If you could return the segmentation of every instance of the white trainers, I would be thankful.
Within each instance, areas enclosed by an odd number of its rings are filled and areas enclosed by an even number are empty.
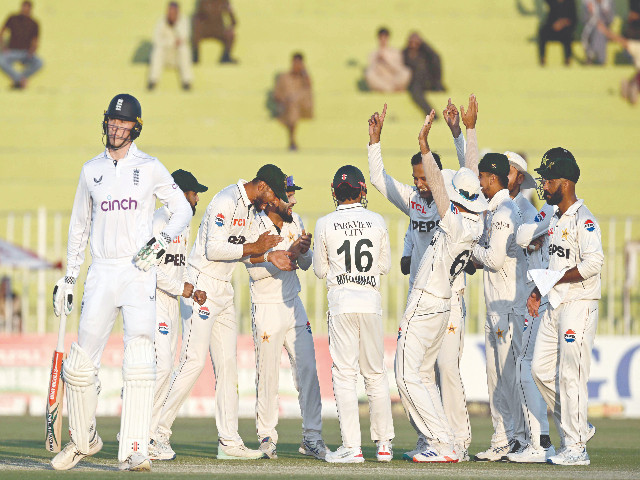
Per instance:
[[[169,437],[165,435],[157,433],[155,438],[150,439],[148,450],[150,460],[163,460],[161,461],[173,460],[176,458],[176,454],[171,447]]]
[[[413,462],[418,463],[458,463],[459,458],[455,451],[449,447],[439,445],[436,447],[435,445],[431,445],[424,450],[413,457]]]
[[[457,455],[459,459],[459,462],[463,462],[470,461],[470,457],[467,449],[462,445],[459,444],[454,446],[454,450]]]
[[[341,445],[336,451],[327,453],[325,457],[325,460],[330,463],[363,463],[365,460],[362,453],[361,447],[352,448]]]
[[[402,458],[406,460],[413,461],[414,456],[423,451],[427,449],[428,445],[427,441],[423,436],[419,436],[416,444],[416,448],[414,450],[404,453]]]
[[[273,439],[269,436],[262,439],[259,446],[259,450],[269,459],[277,459],[276,444],[271,440]]]
[[[558,465],[564,465],[568,466],[579,465],[590,465],[590,460],[585,447],[574,445],[565,448],[562,452],[547,459],[547,463]]]
[[[247,448],[244,444],[236,445],[226,445],[219,439],[217,458],[227,460],[248,460],[266,458],[265,454],[260,450],[254,450]]]
[[[71,441],[49,462],[55,470],[68,470],[72,468],[81,460],[87,456],[96,454],[102,449],[103,443],[97,432],[96,432],[89,446],[89,453],[85,454],[82,453],[77,449],[75,444]]]
[[[592,424],[589,421],[588,423],[588,429],[587,438],[585,443],[589,441],[593,438],[596,433],[596,427]]]
[[[474,458],[475,461],[493,461],[491,462],[499,461],[506,455],[510,452],[511,448],[511,444],[507,443],[507,444],[495,446],[491,446],[490,448],[485,451],[477,453]]]
[[[324,460],[327,454],[331,452],[322,439],[316,440],[310,440],[304,437],[298,450],[302,455],[312,456],[317,459]]]
[[[392,443],[389,439],[389,441],[376,441],[377,447],[376,457],[378,462],[390,462],[393,457]]]
[[[142,455],[138,453],[132,453],[125,461],[120,463],[119,470],[128,471],[151,471],[152,462],[149,458]]]
[[[509,453],[507,456],[508,461],[516,463],[545,463],[549,457],[556,455],[555,449],[552,444],[547,450],[543,446],[538,447],[530,444],[523,449],[517,452]]]

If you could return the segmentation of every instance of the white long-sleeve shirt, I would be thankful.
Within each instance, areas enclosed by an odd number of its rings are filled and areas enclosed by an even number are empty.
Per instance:
[[[387,228],[383,217],[366,209],[360,204],[339,205],[335,211],[319,219],[316,224],[314,239],[313,268],[317,277],[321,279],[326,277],[329,309],[331,315],[350,313],[369,313],[382,314],[381,296],[379,292],[380,276],[388,273],[391,267],[390,244]]]
[[[518,269],[518,261],[522,265],[527,265],[523,250],[515,241],[516,231],[522,223],[522,217],[519,209],[514,201],[510,197],[507,189],[502,189],[495,194],[489,203],[489,209],[485,214],[483,239],[473,249],[473,259],[484,266],[484,289],[487,314],[517,313],[524,315],[526,311],[526,298],[530,292],[526,292],[523,281],[518,280],[518,275],[524,273]]]
[[[530,253],[526,247],[523,249],[524,257],[518,257],[519,262],[518,267],[518,280],[523,283],[523,289],[524,287],[529,295],[535,286],[533,282],[527,280],[527,270],[535,268],[542,262],[541,258],[543,254],[542,249]],[[525,198],[520,191],[513,200],[519,208],[522,218],[523,224],[534,222],[538,212],[531,202]],[[517,229],[516,231],[516,244],[517,243]],[[525,308],[526,306],[526,297],[525,299]]]
[[[246,180],[239,180],[237,184],[232,184],[217,193],[208,205],[198,230],[196,238],[188,259],[188,265],[213,278],[224,281],[230,281],[232,276],[234,267],[243,258],[243,244],[250,241],[251,224],[255,221],[255,211],[246,193],[245,186]]]
[[[269,262],[253,264],[246,260],[245,265],[250,277],[250,284],[251,300],[253,304],[274,303],[281,303],[290,301],[298,295],[301,289],[300,282],[296,271],[282,271]],[[263,232],[268,231],[275,235],[280,235],[283,239],[278,245],[271,250],[288,250],[295,241],[301,236],[304,229],[303,223],[299,215],[293,211],[293,221],[289,223],[284,222],[280,232],[266,213],[260,211],[252,227],[257,229],[251,236],[256,238]],[[308,270],[312,263],[313,252],[310,248],[306,253],[298,256],[296,264],[304,271]]]
[[[191,207],[167,170],[157,158],[152,157],[141,151],[132,142],[125,157],[115,163],[106,150],[83,165],[74,201],[69,230],[67,253],[67,275],[76,279],[84,259],[86,245],[90,238],[91,257],[96,260],[133,258],[152,236],[152,220],[157,198],[166,205],[172,215],[162,232],[170,238],[174,238],[187,227],[192,216]]]
[[[165,15],[157,21],[154,31],[153,40],[153,48],[175,48],[178,42],[184,44],[188,44],[190,37],[190,23],[187,16],[179,14],[174,24],[170,26]]]
[[[157,283],[157,290],[161,291],[168,295],[176,297],[182,295],[184,288],[184,283],[189,282],[186,271],[187,251],[187,246],[189,239],[190,228],[188,224],[184,231],[172,239],[172,243],[167,248],[166,253],[156,271]],[[154,214],[153,221],[153,231],[154,235],[158,235],[163,229],[171,218],[171,215],[166,205],[157,209]]]
[[[410,218],[409,230],[413,247],[411,255],[409,289],[413,286],[420,262],[430,243],[440,219],[437,209],[433,201],[429,202],[421,197],[416,187],[399,182],[386,172],[383,161],[380,142],[368,146],[368,160],[371,183],[380,193],[402,212]],[[454,140],[460,166],[464,166],[465,144],[463,134]]]

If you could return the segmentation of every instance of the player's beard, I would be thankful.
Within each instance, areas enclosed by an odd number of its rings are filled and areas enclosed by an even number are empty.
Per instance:
[[[560,188],[559,188],[552,194],[546,191],[544,193],[544,198],[549,205],[557,205],[562,201],[563,197]]]
[[[278,208],[278,213],[279,215],[285,223],[291,223],[293,222],[293,218],[292,213],[289,213],[289,208],[293,208],[286,204],[284,205],[286,206]]]

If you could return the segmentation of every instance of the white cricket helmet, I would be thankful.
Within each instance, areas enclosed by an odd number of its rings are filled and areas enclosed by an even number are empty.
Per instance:
[[[515,168],[525,176],[524,180],[521,186],[521,189],[527,189],[536,188],[536,182],[532,175],[528,173],[527,168],[527,163],[525,159],[517,153],[509,151],[504,152],[504,154],[508,158],[509,164]]]
[[[482,193],[480,183],[478,177],[469,169],[464,167],[456,172],[448,169],[443,169],[442,171],[447,191],[450,201],[459,204],[471,212],[478,213],[485,211],[489,208],[488,202]]]

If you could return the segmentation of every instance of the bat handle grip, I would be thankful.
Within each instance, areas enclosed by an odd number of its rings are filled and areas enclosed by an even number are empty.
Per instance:
[[[66,330],[66,323],[67,317],[63,307],[60,317],[60,320],[58,336],[56,351],[60,352],[64,352],[64,341]]]

